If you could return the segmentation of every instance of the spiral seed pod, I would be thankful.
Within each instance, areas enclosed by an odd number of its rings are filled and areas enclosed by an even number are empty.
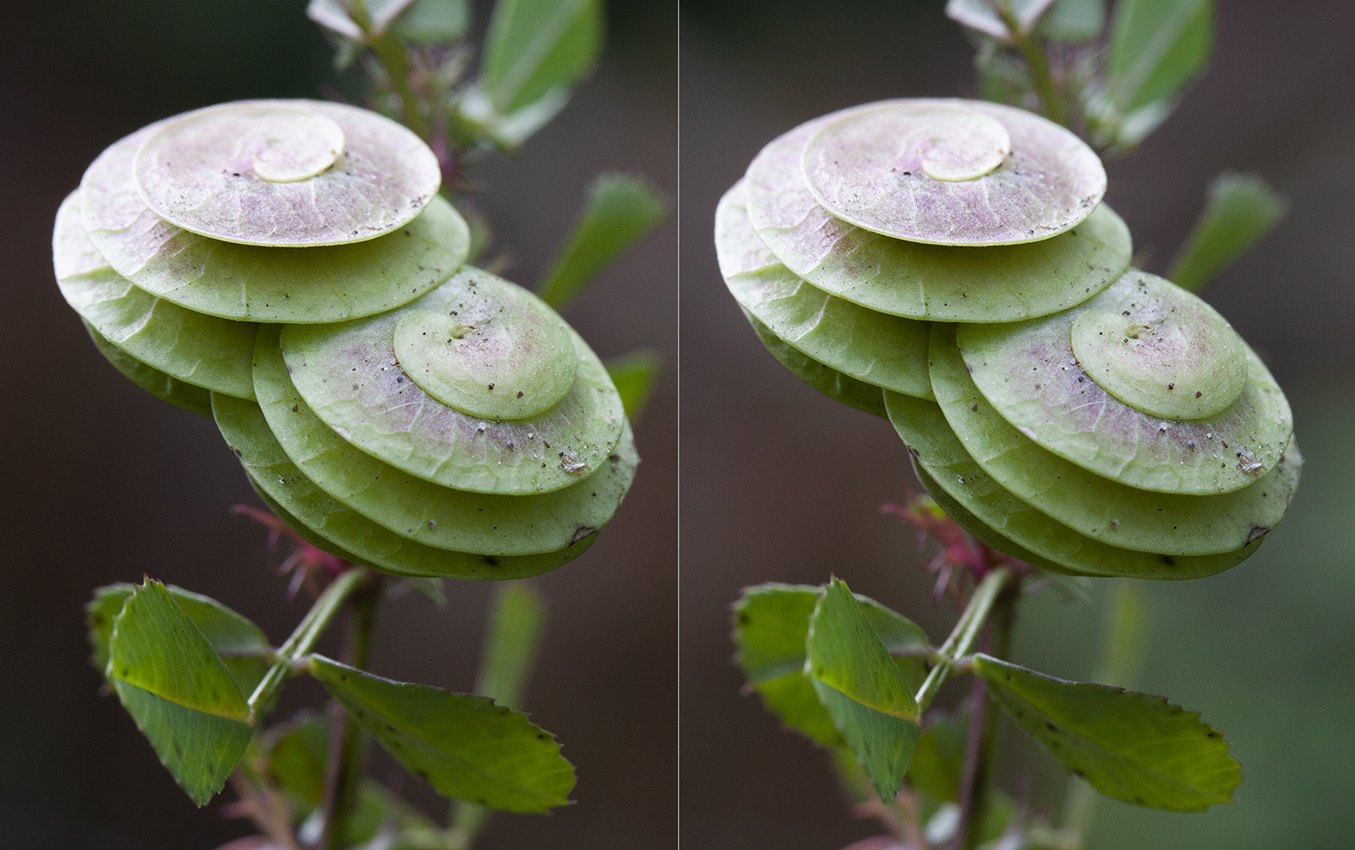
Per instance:
[[[993,547],[1059,572],[1153,578],[1194,578],[1227,569],[1249,556],[1286,512],[1301,469],[1288,402],[1260,360],[1212,307],[1162,279],[1128,267],[1132,241],[1125,225],[1101,200],[1106,176],[1097,156],[1070,132],[1011,106],[960,100],[897,100],[851,108],[807,122],[768,144],[716,209],[716,248],[725,282],[771,354],[813,387],[852,406],[888,417],[909,448],[920,480],[955,520]]]
[[[143,128],[100,154],[58,213],[53,240],[59,287],[109,361],[141,387],[188,410],[213,416],[261,496],[304,538],[351,561],[400,574],[506,579],[554,569],[584,551],[613,514],[630,485],[638,460],[619,396],[597,355],[548,305],[512,283],[466,265],[470,231],[453,206],[437,194],[441,171],[431,150],[400,124],[352,106],[310,101],[246,101],[199,110]]]

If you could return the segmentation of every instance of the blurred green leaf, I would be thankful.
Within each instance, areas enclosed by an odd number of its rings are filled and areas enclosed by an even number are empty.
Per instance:
[[[989,687],[989,693],[1017,724],[1074,775],[1083,778],[1103,794],[1132,804],[1173,811],[1204,811],[1211,806],[1229,802],[1242,777],[1239,764],[1227,753],[1228,745],[1220,733],[1200,721],[1198,714],[1168,703],[1163,698],[1100,685],[1063,681],[981,654],[974,657],[973,670]]]
[[[1111,100],[1122,115],[1129,115],[1151,104],[1172,101],[1202,69],[1211,51],[1213,35],[1213,0],[1120,0],[1115,5],[1110,35],[1106,69]]]
[[[243,754],[251,735],[248,706],[232,674],[199,629],[162,584],[148,580],[127,597],[109,636],[107,674],[122,703],[180,786],[199,807],[220,791]]]
[[[828,755],[833,772],[846,799],[853,805],[864,803],[875,799],[877,795],[853,753],[842,744],[829,750]]]
[[[600,0],[497,0],[490,20],[481,67],[485,91],[497,114],[509,115],[558,91],[567,90],[592,69],[601,46],[603,22]]]
[[[784,724],[826,747],[841,747],[846,744],[804,673],[809,620],[825,588],[814,586],[770,583],[744,589],[742,598],[734,605],[736,659],[752,687],[760,693],[768,708],[779,715]],[[912,622],[866,596],[854,596],[862,611],[888,650],[895,653],[925,648],[928,642],[925,633]],[[922,658],[911,656],[894,659],[910,690],[916,690],[927,672]]]
[[[1033,92],[1034,86],[1028,65],[1009,50],[1005,50],[997,41],[985,40],[980,46],[975,56],[975,66],[978,79],[979,95],[986,100],[1018,106],[1024,103],[1028,95]]]
[[[537,100],[507,114],[501,113],[496,110],[489,96],[481,85],[472,85],[456,105],[461,117],[479,130],[487,142],[503,150],[513,151],[555,117],[568,101],[570,92],[565,88],[558,89]]]
[[[845,583],[835,578],[817,603],[810,618],[804,670],[820,700],[884,803],[891,803],[899,791],[920,734],[918,708],[908,684]]]
[[[189,616],[233,675],[242,693],[250,694],[264,676],[268,667],[267,654],[270,648],[266,636],[260,628],[243,616],[209,597],[170,585],[165,587],[172,598]],[[111,636],[114,619],[121,610],[124,602],[137,588],[126,582],[98,588],[86,608],[93,654],[92,661],[102,674],[106,669],[108,658],[108,641]]]
[[[1206,205],[1189,237],[1172,265],[1168,278],[1188,291],[1199,291],[1219,272],[1273,229],[1287,212],[1287,203],[1258,176],[1225,172],[1214,179],[1209,188]]]
[[[266,753],[269,776],[276,785],[310,807],[318,806],[323,796],[330,726],[328,720],[312,713],[303,713],[285,726],[270,730],[271,744]]]
[[[1055,0],[1046,13],[1039,18],[1034,32],[1040,37],[1053,41],[1065,43],[1084,43],[1096,39],[1105,27],[1105,0]]]
[[[308,0],[306,15],[317,24],[353,42],[361,44],[367,43],[367,37],[357,20],[349,13],[343,0]],[[445,0],[365,0],[363,7],[372,35],[379,36],[387,31],[393,21],[411,6],[426,3],[436,6],[442,4]],[[454,5],[458,0],[449,0]]]
[[[300,818],[321,816],[317,810],[323,800],[331,724],[328,718],[304,711],[286,725],[270,730],[270,742],[264,754],[270,779],[289,796]],[[431,827],[431,823],[414,808],[374,780],[366,778],[361,785],[356,811],[348,818],[344,846],[354,847],[372,840],[384,826],[393,825],[403,829]]]
[[[953,802],[957,800],[963,765],[966,732],[964,716],[944,714],[936,717],[923,727],[907,776],[912,787],[936,800]]]
[[[108,647],[112,633],[115,619],[121,611],[126,599],[135,590],[135,585],[127,583],[120,583],[96,589],[90,602],[85,605],[88,634],[92,650],[91,662],[101,675],[106,675],[109,656]]]
[[[667,212],[666,204],[649,182],[639,177],[616,173],[606,173],[595,178],[589,189],[584,209],[565,247],[557,257],[539,289],[542,298],[558,310],[571,300],[599,273],[663,220]]]
[[[809,618],[824,589],[820,587],[771,583],[744,589],[743,595],[734,607],[736,658],[751,687],[761,694],[769,709],[776,713],[787,726],[826,746],[839,747],[845,744],[803,673]]]
[[[389,753],[408,770],[426,780],[440,793],[489,807],[520,812],[542,812],[568,802],[567,796],[574,784],[574,769],[559,753],[560,748],[551,735],[528,721],[526,715],[495,704],[488,698],[450,692],[427,686],[383,679],[319,656],[310,656],[308,668],[311,675],[320,680],[359,726],[376,737]]]
[[[412,0],[389,24],[389,32],[402,40],[418,43],[436,44],[453,42],[465,36],[469,26],[471,14],[469,0]]]
[[[1017,805],[1009,795],[999,789],[993,788],[985,795],[983,809],[976,818],[977,826],[972,829],[973,846],[985,848],[985,850],[1000,850],[1012,846],[1028,850],[1054,850],[1034,841],[1017,843],[1013,845],[994,843],[1006,833],[1017,812]],[[959,823],[960,808],[956,803],[948,802],[937,807],[925,823],[925,836],[930,846],[942,847],[952,841]],[[1029,836],[1023,836],[1028,841]]]
[[[307,17],[322,27],[355,42],[363,42],[365,37],[361,29],[348,14],[339,0],[309,0],[306,10]]]
[[[662,368],[662,362],[657,353],[649,350],[642,350],[606,361],[605,365],[621,397],[627,417],[633,420],[637,419],[649,400]]]
[[[961,24],[984,34],[1003,41],[1011,41],[1011,33],[989,0],[947,0],[946,15]],[[1029,34],[1035,24],[1050,6],[1053,0],[999,0],[1007,4],[1021,34]]]

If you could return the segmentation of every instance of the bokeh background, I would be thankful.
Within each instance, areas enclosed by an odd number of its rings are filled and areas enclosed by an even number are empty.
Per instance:
[[[178,789],[87,662],[82,606],[95,586],[151,576],[206,593],[256,619],[275,642],[283,640],[306,608],[283,599],[287,582],[269,569],[287,554],[265,552],[265,531],[227,509],[256,500],[213,424],[145,395],[103,363],[57,290],[51,269],[50,225],[57,206],[103,147],[152,120],[213,103],[248,97],[322,97],[354,90],[330,68],[330,51],[299,0],[54,0],[6,6],[8,45],[0,54],[0,166],[5,267],[0,285],[0,350],[11,365],[0,406],[0,458],[4,485],[0,538],[0,847],[34,850],[183,850],[212,848],[247,831],[244,823],[223,817],[228,792],[200,813]],[[550,605],[544,650],[526,702],[535,721],[556,734],[579,771],[574,805],[546,817],[496,817],[483,848],[676,847],[677,223],[675,214],[567,311],[567,316],[605,359],[647,346],[666,362],[663,377],[636,431],[643,464],[626,503],[590,553],[560,571],[532,581]],[[473,172],[489,191],[479,202],[511,256],[507,277],[533,285],[567,234],[591,177],[610,167],[648,175],[675,206],[677,197],[677,9],[674,3],[610,3],[606,56],[567,109],[512,160],[494,156]],[[381,612],[372,668],[383,676],[471,690],[490,585],[448,581],[449,606],[441,611],[417,594],[389,604]],[[323,693],[300,680],[284,692],[284,708],[321,704]],[[411,780],[412,795],[439,817],[446,806]],[[482,30],[490,3],[476,2]]]
[[[1346,2],[1220,2],[1216,50],[1207,74],[1135,156],[1110,165],[1108,200],[1130,225],[1141,261],[1151,270],[1164,270],[1191,226],[1210,178],[1223,169],[1258,171],[1289,199],[1293,211],[1271,236],[1215,281],[1204,294],[1264,356],[1289,394],[1307,466],[1289,518],[1253,559],[1224,575],[1185,584],[1141,584],[1154,623],[1141,689],[1170,696],[1226,733],[1246,774],[1235,804],[1200,815],[1172,815],[1106,802],[1097,811],[1090,849],[1348,847],[1355,832],[1355,736],[1349,723],[1355,696],[1355,621],[1350,612],[1355,593],[1355,285],[1355,12]],[[681,1],[682,270],[682,387],[681,770],[683,846],[710,850],[830,850],[880,830],[851,817],[818,750],[778,725],[755,697],[740,695],[741,675],[730,663],[728,608],[743,586],[770,580],[819,584],[836,573],[853,587],[917,618],[937,640],[950,629],[953,611],[931,606],[912,531],[877,509],[916,490],[904,448],[887,424],[828,400],[796,381],[764,352],[721,283],[710,238],[714,206],[763,144],[806,119],[849,105],[890,97],[972,95],[971,49],[938,0],[881,3],[871,0]],[[1108,582],[1100,582],[1091,606],[1043,596],[1020,615],[1014,651],[1016,661],[1067,678],[1090,677]],[[1031,805],[1046,812],[1058,806],[1063,789],[1048,757],[1018,744],[1004,756],[1009,776],[1028,783]],[[968,686],[962,681],[942,693],[952,700]]]

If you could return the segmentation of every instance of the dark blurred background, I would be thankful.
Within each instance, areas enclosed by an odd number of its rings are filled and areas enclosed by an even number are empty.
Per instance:
[[[145,395],[103,363],[54,285],[49,248],[54,210],[102,148],[150,121],[215,102],[257,97],[320,97],[354,90],[330,68],[330,51],[299,0],[137,0],[133,2],[54,1],[6,6],[7,47],[0,54],[0,182],[6,267],[0,298],[0,347],[11,366],[0,424],[5,492],[0,527],[0,672],[0,848],[208,849],[246,832],[245,824],[222,817],[228,792],[199,813],[174,784],[113,697],[99,697],[100,678],[87,662],[82,606],[95,586],[151,576],[213,596],[260,622],[274,642],[283,640],[306,607],[284,601],[287,580],[269,571],[286,553],[268,554],[263,529],[227,512],[232,503],[257,501],[212,424]],[[567,311],[567,316],[605,359],[647,346],[661,352],[666,371],[636,431],[643,460],[636,484],[614,522],[585,557],[534,582],[550,605],[543,655],[526,700],[535,721],[556,734],[579,771],[574,804],[547,817],[498,817],[481,845],[491,848],[676,847],[677,597],[677,222],[675,214]],[[512,161],[496,156],[473,173],[492,192],[480,201],[512,259],[506,277],[534,284],[569,230],[590,178],[607,168],[648,175],[676,206],[677,193],[677,10],[674,3],[610,3],[608,44],[602,64],[563,113]],[[386,605],[380,617],[373,669],[384,676],[471,690],[490,585],[448,581],[449,607],[441,611],[417,595]],[[311,682],[299,681],[284,693],[285,709],[323,700]],[[411,784],[414,797],[440,818],[446,804]],[[481,29],[490,3],[476,2]]]
[[[1154,622],[1142,690],[1168,695],[1226,733],[1247,774],[1236,803],[1201,815],[1173,815],[1106,802],[1097,811],[1090,849],[1348,847],[1355,832],[1355,735],[1349,726],[1354,695],[1355,522],[1355,285],[1355,10],[1347,3],[1232,0],[1220,4],[1216,48],[1208,73],[1136,155],[1111,165],[1108,200],[1130,225],[1139,255],[1150,270],[1164,270],[1191,226],[1210,178],[1223,169],[1258,171],[1291,201],[1292,212],[1274,233],[1213,283],[1204,294],[1264,356],[1289,394],[1307,466],[1289,518],[1253,559],[1224,575],[1185,584],[1142,584]],[[766,714],[757,698],[740,695],[741,675],[730,663],[728,608],[743,586],[770,580],[822,584],[831,574],[915,618],[939,641],[954,622],[950,608],[931,606],[912,531],[877,509],[916,490],[904,448],[888,424],[829,401],[792,378],[764,352],[721,283],[710,238],[715,203],[765,143],[808,118],[850,105],[888,97],[972,95],[971,48],[940,2],[682,0],[682,387],[681,770],[683,846],[703,850],[831,850],[879,830],[850,816],[821,753]],[[1091,606],[1044,596],[1022,610],[1014,660],[1062,677],[1089,677],[1109,582],[1099,582]],[[1028,776],[1032,806],[1055,810],[1063,791],[1051,760],[1014,740],[1005,767],[1018,783]],[[969,685],[963,681],[942,692],[951,701]]]

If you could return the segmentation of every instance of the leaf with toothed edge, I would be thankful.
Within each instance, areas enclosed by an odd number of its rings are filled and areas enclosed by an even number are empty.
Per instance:
[[[816,606],[810,620],[804,670],[820,700],[884,803],[889,804],[899,791],[920,735],[919,711],[910,688],[844,582],[834,579]]]
[[[168,584],[166,589],[173,600],[187,614],[231,672],[243,693],[251,693],[266,673],[268,666],[266,655],[269,647],[267,637],[259,627],[243,616],[212,598]],[[108,668],[109,644],[115,622],[126,600],[135,593],[137,587],[129,583],[118,583],[96,589],[86,609],[94,666],[102,673]]]
[[[736,659],[751,687],[761,695],[769,710],[777,714],[786,726],[827,747],[843,747],[845,743],[803,671],[809,620],[825,588],[818,586],[768,583],[746,588],[734,609],[734,638],[738,651]],[[928,646],[927,636],[914,623],[872,599],[858,594],[854,596],[863,614],[890,653],[900,654]],[[916,655],[893,658],[910,690],[916,690],[926,674],[925,663]]]
[[[1028,733],[1070,772],[1086,780],[1102,794],[1142,806],[1173,811],[1203,811],[1214,805],[1229,803],[1242,778],[1240,766],[1227,752],[1229,745],[1220,733],[1200,721],[1199,714],[1168,703],[1164,698],[1101,685],[1060,680],[981,654],[974,657],[973,670],[988,686],[988,692],[1020,728]]]
[[[106,674],[125,707],[179,785],[199,807],[219,792],[239,761],[252,735],[248,705],[234,677],[202,632],[162,584],[148,580],[128,597],[117,617],[108,644],[109,659]]]
[[[493,808],[519,812],[543,812],[566,803],[575,781],[573,766],[559,754],[560,747],[551,734],[529,722],[526,715],[496,704],[488,698],[380,678],[320,656],[309,657],[308,672],[321,681],[359,726],[375,736],[387,751],[408,770],[429,782],[439,793]]]

